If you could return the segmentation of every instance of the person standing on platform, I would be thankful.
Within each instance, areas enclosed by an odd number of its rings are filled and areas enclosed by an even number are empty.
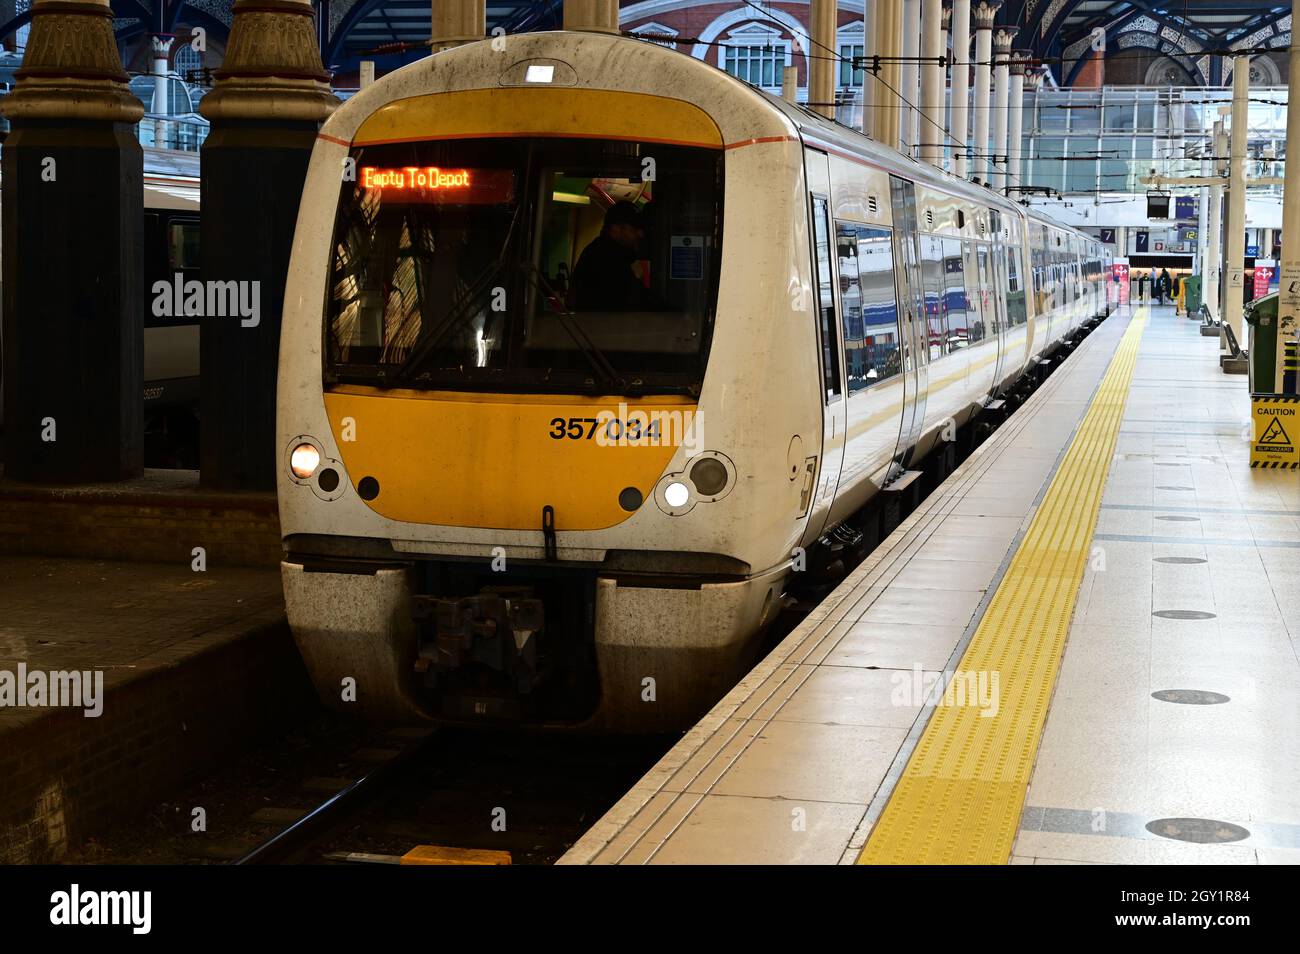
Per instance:
[[[1158,304],[1162,306],[1165,304],[1165,298],[1170,296],[1172,287],[1172,279],[1167,269],[1163,269],[1156,281],[1156,291]]]

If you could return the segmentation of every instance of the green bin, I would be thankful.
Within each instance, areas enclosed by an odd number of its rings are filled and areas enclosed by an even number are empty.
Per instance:
[[[1186,314],[1190,317],[1198,317],[1198,313],[1202,303],[1202,278],[1198,274],[1184,277]]]
[[[1276,347],[1276,332],[1278,309],[1278,293],[1273,293],[1250,302],[1246,307],[1244,317],[1249,326],[1249,383],[1251,394],[1273,394],[1278,392],[1275,385]]]

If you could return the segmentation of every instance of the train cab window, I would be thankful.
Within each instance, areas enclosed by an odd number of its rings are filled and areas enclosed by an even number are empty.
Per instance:
[[[523,137],[390,143],[353,149],[358,181],[343,183],[334,244],[327,357],[331,381],[409,387],[584,393],[697,393],[702,384],[715,311],[721,255],[722,152],[716,149],[621,141]]]
[[[891,377],[901,371],[900,333],[894,275],[893,235],[891,230],[848,223],[836,223],[836,240],[840,282],[847,390],[851,394]]]
[[[830,218],[828,200],[821,196],[813,196],[813,225],[815,252],[818,320],[822,354],[822,369],[825,401],[829,403],[839,398],[841,394],[839,358],[839,341],[836,327],[833,291],[833,278],[830,239]]]
[[[171,219],[167,224],[167,249],[169,268],[173,272],[199,268],[199,243],[200,227],[198,219]]]

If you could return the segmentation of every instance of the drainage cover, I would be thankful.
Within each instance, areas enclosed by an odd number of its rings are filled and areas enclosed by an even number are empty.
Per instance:
[[[1240,826],[1218,820],[1194,818],[1164,818],[1151,821],[1144,827],[1153,834],[1170,839],[1203,844],[1234,842],[1250,837],[1250,831]]]

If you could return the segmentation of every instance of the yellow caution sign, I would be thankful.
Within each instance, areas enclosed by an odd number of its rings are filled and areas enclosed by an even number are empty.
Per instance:
[[[1300,435],[1300,396],[1262,395],[1252,395],[1252,417],[1254,425],[1254,437],[1251,448],[1251,467],[1270,469],[1297,469],[1300,465],[1300,447],[1296,442]]]

